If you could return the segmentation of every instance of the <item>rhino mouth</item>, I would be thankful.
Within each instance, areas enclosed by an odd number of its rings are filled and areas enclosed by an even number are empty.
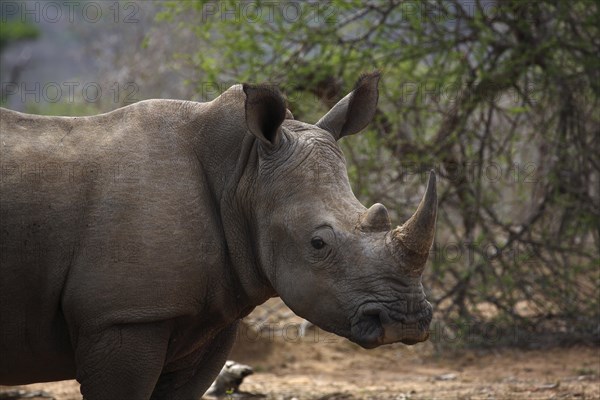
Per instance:
[[[377,305],[372,305],[364,307],[358,312],[351,326],[351,335],[350,340],[367,349],[375,348],[381,345],[399,342],[410,345],[425,341],[429,338],[429,327],[432,315],[432,309],[430,304],[426,301],[426,306],[421,310],[411,315],[404,315],[397,320],[390,318],[389,313],[384,307]]]

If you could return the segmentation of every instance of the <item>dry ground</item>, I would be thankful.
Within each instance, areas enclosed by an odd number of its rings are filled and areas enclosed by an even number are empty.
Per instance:
[[[297,320],[284,308],[278,309],[279,319],[265,318],[260,313],[266,313],[264,308],[251,315],[250,322],[254,324],[258,321],[267,322],[259,338],[255,330],[243,328],[230,358],[254,367],[256,373],[246,378],[241,388],[245,391],[265,395],[268,400],[344,400],[495,399],[501,400],[516,399],[600,399],[600,347],[577,347],[527,351],[512,349],[478,351],[474,350],[464,351],[449,350],[443,353],[434,351],[430,342],[412,346],[394,345],[367,351],[345,340],[317,330],[311,330],[302,339],[297,336]],[[76,381],[64,381],[26,386],[27,390],[43,390],[52,394],[56,400],[81,400]]]

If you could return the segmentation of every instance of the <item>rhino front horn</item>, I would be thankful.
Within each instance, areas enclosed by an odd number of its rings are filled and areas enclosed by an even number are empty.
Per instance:
[[[429,179],[426,191],[415,213],[401,226],[392,231],[392,237],[396,245],[400,247],[400,253],[404,255],[406,265],[416,272],[422,272],[428,254],[434,239],[437,208],[436,175],[432,169],[429,176]]]

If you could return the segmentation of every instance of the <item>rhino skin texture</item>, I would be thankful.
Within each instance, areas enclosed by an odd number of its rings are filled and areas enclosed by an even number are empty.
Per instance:
[[[77,378],[85,400],[198,399],[218,374],[235,339],[237,321],[272,296],[280,296],[293,311],[325,330],[344,336],[366,348],[399,341],[410,344],[426,340],[432,311],[421,286],[421,274],[432,242],[437,204],[433,171],[425,196],[414,215],[402,226],[392,230],[386,208],[378,203],[367,209],[354,197],[349,184],[344,159],[336,140],[360,131],[370,122],[376,110],[379,73],[363,74],[352,91],[314,125],[294,120],[278,90],[265,86],[235,85],[210,103],[150,99],[104,114],[87,117],[47,117],[0,109],[1,156],[0,385],[14,385]]]

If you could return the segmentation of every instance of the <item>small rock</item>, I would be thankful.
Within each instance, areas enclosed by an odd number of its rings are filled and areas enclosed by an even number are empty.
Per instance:
[[[54,400],[54,397],[50,394],[46,392],[42,391],[28,392],[24,390],[11,390],[9,391],[0,393],[0,399],[4,400],[8,400],[30,398],[39,397],[48,398]]]
[[[448,374],[444,374],[436,376],[435,379],[441,381],[449,381],[456,380],[457,378],[457,374],[453,373],[446,373]]]
[[[580,381],[591,380],[595,380],[595,377],[592,375],[579,375],[578,377],[577,375],[577,380]]]
[[[244,378],[254,373],[253,369],[249,366],[238,363],[234,361],[228,360],[223,367],[221,371],[216,379],[208,390],[205,395],[211,397],[215,397],[220,398],[233,396],[238,398],[242,397],[246,398],[259,397],[265,397],[264,395],[241,392],[238,387],[242,384]]]
[[[351,395],[347,393],[336,392],[334,393],[328,394],[318,398],[317,400],[351,400],[355,398]]]
[[[541,385],[536,387],[536,390],[549,390],[558,388],[560,384],[560,382],[555,382],[557,383],[547,384]]]

